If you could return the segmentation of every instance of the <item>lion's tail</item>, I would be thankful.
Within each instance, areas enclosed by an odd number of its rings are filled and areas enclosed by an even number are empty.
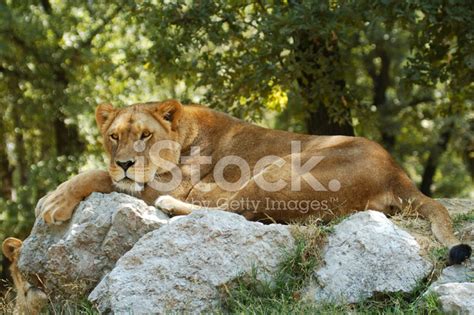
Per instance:
[[[452,221],[447,210],[442,204],[435,200],[426,196],[417,189],[417,188],[405,174],[403,175],[395,186],[394,189],[394,195],[402,200],[402,207],[410,206],[422,216],[430,221],[431,225],[431,229],[434,235],[441,243],[449,248],[449,264],[458,264],[469,258],[471,256],[472,250],[470,246],[466,244],[461,244],[454,234],[453,229]]]

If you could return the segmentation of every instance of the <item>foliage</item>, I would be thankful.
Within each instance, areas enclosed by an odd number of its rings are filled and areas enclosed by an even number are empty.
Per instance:
[[[301,240],[296,245],[294,253],[288,253],[286,258],[281,265],[273,280],[268,282],[262,282],[257,279],[258,270],[254,269],[253,273],[247,278],[239,279],[234,286],[227,290],[227,295],[224,301],[224,307],[231,313],[288,313],[286,314],[294,313],[293,304],[295,304],[295,297],[314,268],[317,262],[315,257],[308,257],[304,254],[305,250],[305,242]]]
[[[159,3],[145,1],[137,5],[136,21],[145,25],[145,35],[152,43],[145,57],[159,82],[172,78],[192,88],[205,90],[203,98],[206,103],[239,117],[283,129],[320,134],[355,134],[371,138],[382,143],[419,183],[423,192],[429,195],[472,195],[472,179],[474,175],[474,139],[472,54],[474,33],[471,19],[474,9],[472,1],[417,1],[409,2],[391,1],[281,1],[270,2],[248,1],[182,1]]]
[[[453,222],[455,230],[456,229],[460,227],[463,224],[467,222],[472,223],[474,223],[474,209],[469,210],[471,211],[461,214],[459,214],[453,217]]]
[[[84,298],[84,299],[79,301],[63,300],[59,302],[51,302],[41,310],[40,314],[51,315],[96,315],[100,314],[97,308]],[[4,297],[0,298],[0,312],[3,314],[15,314],[15,305],[14,292],[7,292]]]
[[[243,277],[226,292],[224,302],[225,312],[233,314],[362,314],[441,314],[439,301],[435,296],[430,294],[424,295],[429,285],[428,281],[420,283],[410,294],[398,293],[386,294],[369,299],[353,305],[311,304],[301,298],[302,290],[304,286],[312,276],[312,272],[319,261],[318,252],[314,246],[309,246],[307,238],[299,238],[294,251],[286,254],[286,259],[284,259],[274,277],[271,281],[258,281],[256,271],[249,277]]]
[[[427,194],[438,196],[472,196],[474,169],[474,118],[473,114],[474,74],[474,2],[468,0],[358,1],[312,1],[300,0],[278,1],[194,1],[190,0],[168,1],[144,0],[140,1],[0,0],[0,223],[0,239],[10,236],[26,237],[34,219],[33,210],[38,199],[67,178],[86,168],[102,167],[102,156],[92,113],[97,103],[110,101],[119,106],[135,102],[178,97],[184,102],[201,102],[236,116],[271,127],[315,134],[355,134],[373,139],[385,146]]]

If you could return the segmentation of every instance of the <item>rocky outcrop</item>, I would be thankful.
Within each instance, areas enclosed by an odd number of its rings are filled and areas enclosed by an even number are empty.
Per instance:
[[[474,314],[474,283],[470,282],[462,282],[458,283],[448,283],[439,285],[434,287],[431,292],[436,294],[442,306],[443,311],[448,314]]]
[[[431,284],[427,293],[435,294],[438,298],[444,312],[448,313],[463,314],[474,314],[474,282],[474,257],[460,265],[455,265],[444,268],[441,274],[436,281]]]
[[[456,215],[462,214],[466,214],[474,210],[474,199],[466,199],[446,198],[442,198],[438,199],[435,199],[438,201],[446,207],[451,216]]]
[[[428,275],[432,267],[430,263],[419,255],[420,247],[413,237],[393,224],[385,215],[379,212],[369,211],[357,213],[335,226],[334,232],[328,238],[328,242],[323,251],[324,266],[314,272],[314,279],[305,291],[305,300],[318,303],[324,302],[331,303],[355,303],[371,297],[377,293],[406,292],[413,290],[417,283]]]
[[[460,314],[474,314],[474,256],[471,259],[459,265],[455,265],[444,268],[436,281],[431,284],[427,293],[435,294],[438,298],[442,308],[445,313]],[[446,206],[451,216],[455,218],[458,216],[465,217],[464,222],[458,222],[457,235],[463,242],[474,247],[474,223],[472,219],[474,208],[474,200],[464,199],[440,199],[439,201]]]
[[[233,281],[256,270],[258,279],[270,280],[286,253],[293,251],[295,241],[288,226],[276,224],[267,225],[248,221],[239,215],[221,211],[198,211],[188,216],[169,219],[160,211],[131,196],[117,193],[106,194],[94,193],[79,205],[70,221],[58,226],[47,226],[41,218],[37,220],[31,234],[24,242],[18,266],[30,282],[40,284],[52,298],[63,299],[87,296],[101,311],[122,314],[133,310],[134,314],[174,312],[202,312],[219,308],[222,292],[232,286]],[[302,295],[306,301],[319,304],[323,302],[354,303],[373,296],[378,293],[409,292],[431,271],[431,264],[420,256],[418,244],[412,236],[396,226],[381,213],[369,210],[355,214],[336,225],[321,249],[322,265],[318,266]],[[470,263],[446,268],[429,290],[439,296],[445,310],[461,312],[471,306],[463,297],[472,294],[473,259]],[[466,215],[464,209],[470,207],[462,200],[442,200],[452,213]],[[466,243],[472,243],[472,223],[458,224],[459,234]]]
[[[437,280],[431,284],[430,289],[440,285],[450,283],[455,283],[470,282],[474,281],[474,257],[471,257],[471,259],[459,265],[454,265],[444,268]]]
[[[258,279],[268,279],[278,266],[286,251],[291,250],[294,245],[294,240],[287,226],[275,224],[269,225],[248,221],[239,215],[221,211],[196,211],[146,235],[137,242],[135,246],[118,261],[115,267],[100,283],[88,297],[97,305],[100,311],[121,314],[128,313],[133,310],[133,314],[144,314],[174,312],[185,313],[197,313],[218,308],[220,301],[219,288],[225,287],[237,278],[250,273],[253,269],[258,270]]]
[[[148,232],[156,229],[168,222],[168,218],[165,214],[153,207],[148,206],[142,201],[124,194],[114,193],[108,194],[94,193],[79,205],[70,221],[60,225],[52,226],[47,226],[42,219],[37,220],[30,235],[24,242],[20,255],[19,268],[31,283],[42,282],[41,286],[52,296],[59,296],[63,299],[68,298],[82,297],[90,292],[105,274],[112,270],[117,260],[134,245],[137,240]]]

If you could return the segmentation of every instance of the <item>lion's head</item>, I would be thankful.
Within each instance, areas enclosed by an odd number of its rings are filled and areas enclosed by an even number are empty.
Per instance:
[[[145,185],[152,183],[157,176],[170,170],[170,163],[177,164],[180,157],[180,150],[179,145],[169,145],[170,143],[177,144],[179,136],[178,131],[178,123],[182,115],[183,107],[178,101],[170,100],[169,101],[137,104],[118,109],[109,104],[99,105],[96,110],[96,121],[103,138],[103,144],[109,157],[109,172],[114,184],[118,188],[131,193],[143,190]]]
[[[48,299],[46,294],[40,289],[34,286],[24,279],[18,268],[18,262],[22,245],[22,241],[16,238],[8,237],[2,244],[2,251],[5,256],[11,263],[10,270],[17,294],[14,314],[39,314],[41,310],[47,303]]]

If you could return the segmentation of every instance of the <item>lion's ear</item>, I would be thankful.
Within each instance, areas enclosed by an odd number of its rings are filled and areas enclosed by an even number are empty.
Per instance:
[[[172,131],[177,131],[178,124],[182,114],[183,110],[183,105],[179,101],[175,100],[167,100],[157,105],[154,114],[165,120],[170,122]]]
[[[22,241],[16,238],[10,237],[6,239],[5,239],[2,245],[2,251],[6,258],[13,262],[16,250],[20,248],[22,245]]]
[[[102,127],[107,120],[114,114],[116,110],[112,105],[108,103],[103,103],[105,104],[100,104],[96,109],[95,116],[97,125],[100,131],[101,129],[102,131]]]

